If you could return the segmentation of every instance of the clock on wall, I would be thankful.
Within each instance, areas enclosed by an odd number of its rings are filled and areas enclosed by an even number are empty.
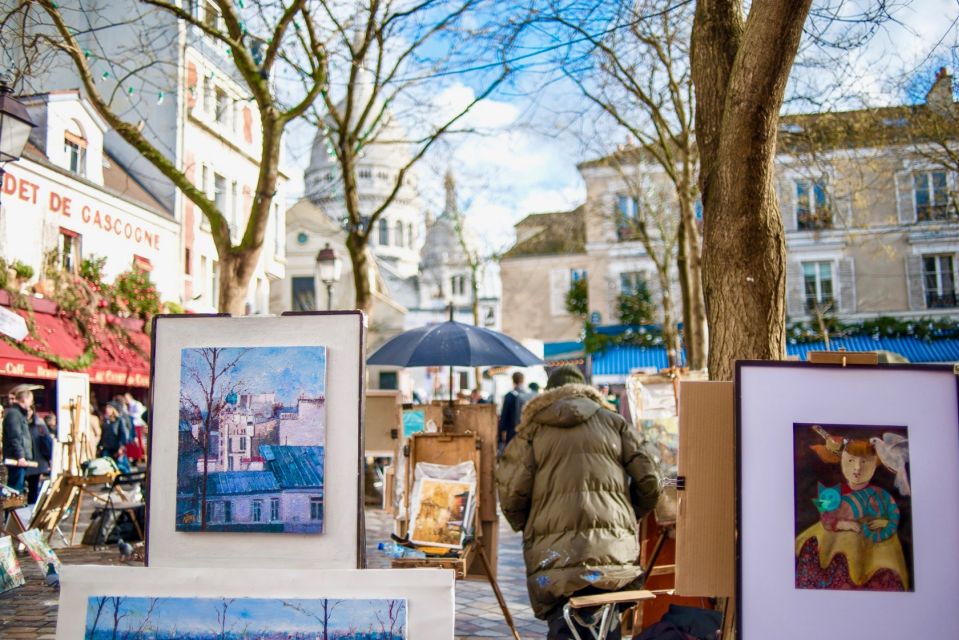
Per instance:
[[[303,245],[307,243],[308,239],[308,234],[304,232],[299,232],[297,235],[297,240],[298,244]]]

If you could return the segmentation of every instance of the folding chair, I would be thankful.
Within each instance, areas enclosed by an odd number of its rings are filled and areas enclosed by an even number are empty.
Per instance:
[[[613,592],[606,594],[573,597],[564,605],[563,612],[564,619],[575,640],[584,640],[577,630],[577,625],[584,627],[589,630],[593,640],[605,640],[615,624],[619,623],[618,617],[615,613],[617,604],[636,603],[656,597],[652,592],[644,590]],[[583,619],[578,612],[587,608],[598,609],[589,621]]]
[[[101,498],[100,517],[97,533],[94,539],[94,546],[104,546],[109,538],[115,525],[119,513],[127,513],[134,525],[140,540],[144,539],[144,534],[137,518],[136,510],[144,504],[142,497],[129,495],[138,486],[145,482],[146,474],[143,470],[135,472],[118,474],[114,479],[106,496]],[[110,530],[105,531],[107,520],[110,520],[111,526]]]

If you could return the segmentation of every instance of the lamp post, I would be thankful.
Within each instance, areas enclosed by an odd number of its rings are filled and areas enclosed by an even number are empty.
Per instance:
[[[335,283],[340,280],[342,269],[342,261],[337,255],[335,251],[328,242],[318,253],[316,259],[316,274],[318,279],[326,286],[327,294],[327,310],[332,310],[332,290]]]
[[[9,75],[3,74],[0,78],[0,192],[2,192],[3,177],[4,173],[3,167],[6,163],[19,160],[32,129],[35,125],[24,106],[12,96],[12,90],[9,85]]]

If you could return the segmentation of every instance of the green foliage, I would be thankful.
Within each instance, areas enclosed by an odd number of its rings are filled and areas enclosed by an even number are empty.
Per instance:
[[[585,325],[583,340],[585,352],[590,354],[602,352],[615,347],[624,346],[656,347],[664,344],[661,328],[654,326],[631,326],[619,334],[598,333],[595,326],[587,321]]]
[[[141,269],[135,267],[130,270],[117,275],[112,287],[112,298],[110,306],[111,312],[121,315],[132,315],[140,318],[147,319],[160,312],[162,308],[159,294],[150,279],[149,273]]]
[[[588,283],[585,277],[572,282],[566,295],[565,302],[566,310],[571,314],[584,317],[588,315]]]
[[[176,314],[182,314],[186,313],[186,309],[180,304],[176,302],[172,301],[166,301],[162,303],[162,309],[163,313]]]
[[[636,291],[630,294],[622,293],[617,297],[616,309],[619,320],[622,324],[633,325],[645,325],[653,322],[655,311],[651,296],[644,281],[639,282]]]
[[[927,318],[902,319],[885,316],[881,316],[859,322],[844,323],[833,317],[823,318],[830,338],[858,337],[886,338],[915,337],[928,341],[959,337],[959,321],[951,318]],[[792,322],[787,329],[787,336],[792,344],[802,344],[822,341],[823,337],[817,322]]]
[[[17,259],[11,266],[19,279],[28,280],[33,277],[34,273],[33,267],[24,263]]]
[[[107,259],[106,257],[98,257],[92,256],[82,260],[79,269],[79,276],[92,284],[102,285],[103,281],[103,273]]]

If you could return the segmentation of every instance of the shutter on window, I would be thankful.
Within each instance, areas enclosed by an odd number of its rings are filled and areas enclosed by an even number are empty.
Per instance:
[[[785,231],[795,231],[797,228],[795,208],[795,185],[793,181],[789,179],[781,178],[777,181],[781,213]]]
[[[911,172],[898,172],[895,176],[895,183],[897,198],[897,213],[899,224],[910,224],[916,222],[916,214],[913,193],[913,178]]]
[[[555,269],[550,271],[550,311],[553,316],[568,315],[565,304],[566,295],[570,287],[570,274],[568,269]]]
[[[787,305],[787,315],[794,319],[800,316],[806,315],[804,301],[803,278],[801,263],[794,261],[787,261],[786,285],[787,293],[786,297]]]
[[[925,308],[925,296],[922,271],[923,268],[921,255],[912,254],[906,256],[905,260],[906,266],[908,300],[910,310],[921,310]]]
[[[840,314],[850,314],[856,312],[856,300],[855,279],[854,260],[851,258],[843,258],[838,261],[838,281],[839,287],[838,292],[839,296],[838,305],[838,310]]]

